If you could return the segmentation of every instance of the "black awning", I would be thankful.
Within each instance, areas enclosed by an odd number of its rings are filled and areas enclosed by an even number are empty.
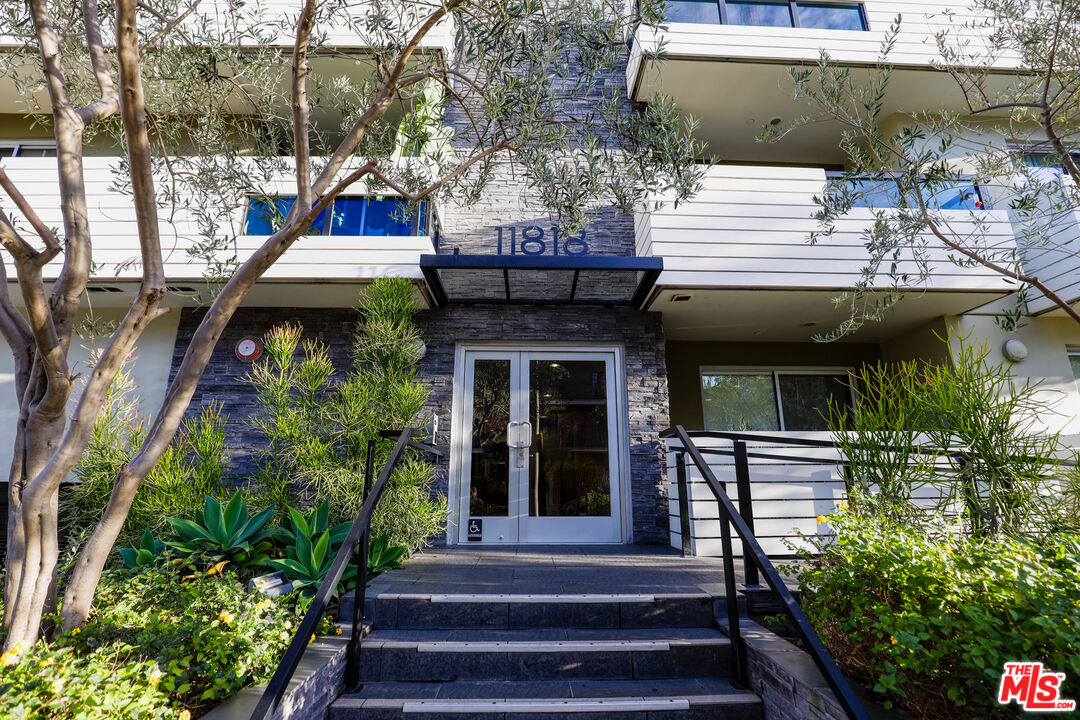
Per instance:
[[[663,267],[662,259],[652,257],[580,256],[478,255],[421,255],[420,265],[435,304],[440,307],[449,304],[620,305],[642,307]]]

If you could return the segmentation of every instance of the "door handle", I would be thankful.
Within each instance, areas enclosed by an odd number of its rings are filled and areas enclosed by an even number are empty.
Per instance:
[[[507,446],[512,449],[517,450],[516,468],[523,468],[525,465],[526,449],[532,446],[532,426],[530,422],[526,421],[512,421],[507,424]],[[511,442],[514,428],[525,428],[524,441],[520,441],[520,435],[518,442]]]

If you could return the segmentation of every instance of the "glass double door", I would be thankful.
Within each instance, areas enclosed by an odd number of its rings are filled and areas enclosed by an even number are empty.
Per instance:
[[[467,351],[465,358],[464,450],[460,478],[459,516],[460,542],[594,542],[621,542],[621,513],[616,414],[615,355],[609,352]]]

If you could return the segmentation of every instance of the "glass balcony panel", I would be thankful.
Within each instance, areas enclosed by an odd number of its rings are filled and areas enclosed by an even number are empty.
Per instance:
[[[848,5],[808,3],[807,4],[799,3],[797,7],[799,16],[800,26],[804,28],[812,28],[842,30],[862,31],[867,29],[864,23],[862,13],[858,5]]]
[[[756,0],[733,0],[726,3],[727,24],[738,25],[779,27],[792,27],[793,23],[790,11],[790,7],[787,3],[763,2]]]
[[[714,0],[670,0],[665,18],[668,22],[683,23],[720,24],[719,4]]]

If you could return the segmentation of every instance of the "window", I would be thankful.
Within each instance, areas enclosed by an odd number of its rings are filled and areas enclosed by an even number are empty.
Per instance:
[[[50,142],[28,142],[0,142],[0,158],[21,157],[56,157],[56,148],[54,143]]]
[[[748,431],[827,430],[828,406],[851,407],[852,400],[850,375],[846,370],[729,370],[718,368],[702,368],[701,375],[704,423],[704,430]]]
[[[427,218],[427,202],[421,201],[410,211],[408,202],[404,198],[356,197],[343,196],[336,199],[329,208],[320,213],[312,225],[312,233],[342,236],[405,236],[426,234]],[[281,225],[295,201],[295,196],[265,197],[251,196],[249,200],[246,216],[244,235],[269,236]]]
[[[845,189],[853,194],[853,206],[881,209],[899,207],[918,206],[913,198],[903,198],[898,183],[890,178],[853,177],[841,172],[826,172],[827,181],[830,186]],[[920,189],[923,200],[929,208],[941,210],[982,210],[990,206],[978,182],[968,180],[926,182]]]
[[[720,24],[720,11],[718,2],[714,0],[671,0],[668,4],[666,19],[671,22],[707,24]]]
[[[1078,387],[1078,391],[1080,391],[1080,348],[1069,348],[1068,357],[1071,367],[1073,375]]]
[[[726,6],[726,23],[734,25],[764,26],[773,27],[793,27],[793,9],[790,3],[762,2],[755,0],[728,0],[724,3]]]
[[[806,2],[775,0],[669,0],[666,19],[671,22],[710,24],[722,23],[731,25],[864,31],[869,29],[864,7],[859,3]]]

